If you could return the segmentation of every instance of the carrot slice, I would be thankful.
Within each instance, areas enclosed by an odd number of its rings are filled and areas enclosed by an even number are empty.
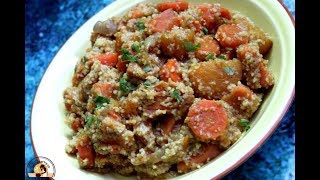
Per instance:
[[[127,66],[126,65],[130,63],[128,62],[127,62],[119,60],[116,65],[116,66],[119,71],[125,72],[127,70]]]
[[[215,36],[215,38],[219,41],[222,46],[226,47],[235,48],[242,44],[244,44],[248,42],[249,41],[249,37],[247,33],[235,24],[224,24],[220,26],[219,27]]]
[[[196,38],[195,40],[195,44],[201,43],[200,44],[200,49],[199,47],[195,53],[196,58],[203,61],[210,53],[212,53],[216,55],[217,58],[220,53],[220,47],[217,41],[215,40],[210,36],[205,36],[202,38]]]
[[[78,151],[79,160],[87,160],[87,163],[83,166],[86,168],[93,168],[94,166],[95,151],[94,151],[93,147],[90,143],[90,139],[88,138],[83,138],[85,139],[80,139],[81,143],[78,144],[76,148]]]
[[[232,16],[229,10],[224,8],[221,8],[220,11],[221,17],[223,17],[229,20],[233,19],[232,18]]]
[[[218,156],[222,151],[217,144],[204,144],[201,151],[196,155],[191,157],[189,161],[186,162],[182,161],[177,164],[177,166],[178,172],[185,172],[195,167],[199,164],[204,163]]]
[[[255,58],[259,57],[259,55],[261,56],[259,52],[259,46],[257,44],[247,43],[242,45],[237,48],[237,57],[242,60],[248,58]]]
[[[113,96],[114,86],[112,84],[108,83],[104,83],[98,82],[99,83],[95,83],[92,87],[92,92],[97,95],[100,95],[106,97],[111,97]]]
[[[176,82],[180,82],[182,80],[181,76],[182,75],[177,72],[178,68],[178,63],[176,59],[174,57],[173,59],[169,59],[165,65],[164,63],[164,65],[160,72],[160,76],[161,80],[165,81],[169,81],[168,80],[170,77],[172,81]]]
[[[224,101],[231,105],[233,108],[237,110],[240,116],[240,118],[248,118],[252,116],[252,115],[257,109],[260,104],[260,100],[261,100],[250,88],[244,85],[238,85],[232,89],[231,93],[224,96],[222,99]],[[251,105],[246,105],[246,104],[250,104]],[[243,103],[246,102],[248,103]]]
[[[190,108],[187,117],[185,121],[191,129],[195,136],[202,141],[206,141],[215,140],[226,130],[228,121],[227,114],[224,108],[219,104],[216,101],[203,99],[198,102],[197,102]]]
[[[78,120],[76,120],[72,123],[71,128],[72,128],[74,132],[78,132],[78,129],[83,127],[80,120],[76,119]]]
[[[186,2],[181,0],[177,0],[174,2],[166,2],[158,3],[157,5],[157,9],[161,12],[162,12],[168,9],[171,9],[178,12],[183,11],[188,9],[188,2]]]
[[[175,116],[170,115],[161,123],[160,127],[162,130],[163,134],[168,135],[170,134],[173,129],[174,126],[176,121],[174,117]]]
[[[118,60],[118,54],[116,53],[108,53],[106,54],[102,54],[96,57],[93,58],[97,58],[101,63],[102,64],[110,66],[115,66],[117,64]]]
[[[261,86],[267,88],[273,85],[274,81],[272,73],[267,69],[266,65],[262,62],[261,61],[260,66],[260,82]]]
[[[214,6],[213,4],[209,4],[205,3],[206,4],[202,4],[198,5],[198,9],[200,9],[200,10],[203,14],[202,13],[202,17],[204,21],[202,24],[204,26],[210,31],[213,29],[215,22],[215,13],[209,10]]]
[[[178,26],[180,25],[180,21],[177,16],[176,12],[175,12],[171,9],[167,9],[154,17],[148,24],[149,27],[152,33],[161,32],[165,31],[166,30],[171,30],[174,26]]]
[[[144,16],[144,13],[139,9],[137,8],[133,10],[132,13],[132,18],[137,19],[135,18],[140,18]]]

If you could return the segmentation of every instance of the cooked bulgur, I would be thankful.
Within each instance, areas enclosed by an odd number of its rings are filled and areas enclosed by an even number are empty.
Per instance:
[[[95,24],[90,40],[92,45],[76,64],[71,86],[64,91],[64,101],[66,109],[66,123],[74,130],[74,135],[66,147],[67,153],[76,155],[81,168],[101,173],[116,172],[125,176],[134,175],[141,179],[156,179],[169,178],[198,168],[216,157],[238,140],[242,133],[248,130],[250,119],[261,103],[264,90],[271,88],[274,83],[273,75],[268,69],[265,55],[273,45],[269,35],[259,28],[251,21],[237,12],[222,8],[219,3],[194,5],[180,0],[170,2],[152,3],[140,3],[120,17],[114,17]]]

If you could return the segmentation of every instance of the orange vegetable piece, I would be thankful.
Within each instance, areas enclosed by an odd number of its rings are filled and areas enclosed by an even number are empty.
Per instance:
[[[262,87],[268,88],[274,84],[274,81],[272,73],[267,69],[266,65],[262,62],[260,64],[259,70],[260,68],[260,83]]]
[[[192,65],[188,74],[191,83],[196,95],[208,99],[220,99],[224,95],[230,93],[227,87],[231,84],[237,84],[242,78],[242,63],[236,59],[231,60],[221,60],[205,61]],[[232,70],[229,73],[228,70]]]
[[[177,164],[177,166],[178,172],[186,172],[194,167],[199,164],[204,163],[218,156],[222,151],[217,144],[205,144],[202,146],[202,150],[196,155],[191,157],[189,161],[187,162],[182,161]]]
[[[108,53],[106,54],[101,54],[98,56],[97,56],[93,58],[97,58],[101,63],[102,64],[110,66],[115,66],[117,64],[118,60],[118,53]]]
[[[232,16],[229,10],[224,8],[221,8],[220,11],[221,17],[223,17],[229,20],[233,19],[232,18]]]
[[[140,18],[144,16],[144,13],[139,9],[134,9],[132,12],[132,18],[137,19],[135,18]]]
[[[174,2],[162,2],[157,4],[157,9],[161,12],[162,12],[168,9],[171,9],[178,12],[183,11],[188,9],[188,4],[190,3],[181,0],[177,0]]]
[[[223,106],[222,106],[215,101],[211,100],[209,100],[203,99],[205,100],[200,100],[200,101],[193,104],[189,110],[186,120],[185,120],[188,125],[191,129],[194,134],[199,140],[204,141],[216,140],[222,133],[226,130],[228,122],[228,119],[226,111]]]
[[[182,79],[181,74],[177,72],[178,68],[178,63],[176,59],[174,57],[173,59],[169,59],[165,65],[164,63],[164,65],[160,72],[160,76],[161,80],[166,81],[168,81],[169,78],[171,78],[171,80],[175,82],[179,82],[183,80]]]
[[[126,65],[130,63],[128,62],[127,62],[119,60],[116,65],[116,66],[119,71],[125,72],[127,70],[127,66]]]
[[[148,26],[150,29],[152,33],[161,32],[165,31],[166,30],[170,30],[175,26],[180,26],[180,21],[177,16],[177,13],[171,9],[167,9],[154,17],[148,24]]]
[[[95,83],[92,87],[92,90],[94,94],[99,95],[106,97],[112,97],[113,95],[114,86],[112,84],[108,83],[97,82],[99,83]]]
[[[237,48],[237,57],[241,60],[246,59],[246,56],[250,58],[256,58],[260,56],[261,57],[262,57],[259,52],[259,46],[256,44],[247,43],[242,45]]]
[[[196,58],[198,58],[200,60],[204,61],[208,54],[213,53],[218,57],[220,53],[220,47],[217,41],[210,36],[205,36],[202,38],[196,38],[195,40],[195,44],[196,44],[200,43],[200,47],[195,53]]]
[[[232,106],[233,108],[237,110],[240,116],[239,118],[250,118],[255,111],[256,111],[259,106],[261,99],[248,87],[244,85],[239,85],[232,89],[231,93],[222,97],[222,100],[226,102]],[[243,102],[246,101],[250,103],[250,105],[244,105]]]
[[[235,48],[242,44],[244,44],[248,42],[249,41],[249,37],[247,33],[235,24],[224,24],[220,26],[219,27],[215,36],[215,38],[219,41],[222,46],[226,47]]]
[[[160,127],[162,130],[163,134],[168,135],[170,134],[173,129],[174,126],[176,121],[174,117],[175,116],[170,115],[161,123]]]
[[[78,151],[79,159],[81,160],[85,160],[86,158],[88,162],[85,167],[86,168],[93,168],[94,166],[95,151],[94,151],[93,147],[90,143],[90,139],[88,138],[84,138],[85,139],[80,139],[80,141],[83,141],[77,145],[76,148]]]
[[[80,120],[76,119],[78,120],[76,120],[71,124],[71,128],[72,128],[74,132],[78,132],[78,129],[83,127]]]

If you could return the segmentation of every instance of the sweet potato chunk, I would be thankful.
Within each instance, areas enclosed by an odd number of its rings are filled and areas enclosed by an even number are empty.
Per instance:
[[[239,85],[232,89],[231,93],[222,97],[222,100],[226,102],[231,105],[234,109],[238,111],[238,114],[239,118],[250,118],[257,109],[259,107],[261,100],[261,98],[254,93],[250,88],[244,85]]]
[[[194,40],[194,33],[192,30],[188,29],[184,29],[175,27],[171,31],[167,31],[161,35],[160,39],[160,43],[161,51],[166,55],[177,58],[177,60],[181,60],[187,56],[187,52],[184,45],[187,42],[193,42]]]
[[[240,17],[242,18],[236,18],[235,21],[236,24],[239,24],[246,27],[249,33],[249,40],[250,42],[255,41],[257,42],[259,46],[259,52],[264,55],[269,51],[272,46],[273,43],[270,36],[261,29],[252,23],[251,21],[244,17]],[[255,40],[261,39],[263,41],[257,41]]]
[[[208,99],[220,99],[221,97],[229,92],[227,88],[229,84],[237,84],[238,81],[241,80],[242,74],[242,65],[239,60],[233,59],[235,60],[224,61],[226,60],[212,60],[198,63],[192,66],[191,66],[190,70],[188,74],[190,81],[195,92],[199,96]]]

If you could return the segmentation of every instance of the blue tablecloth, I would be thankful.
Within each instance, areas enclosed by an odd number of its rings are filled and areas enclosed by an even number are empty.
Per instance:
[[[39,84],[40,80],[49,64],[62,45],[76,30],[92,16],[114,0],[67,0],[69,1],[59,0],[54,1],[46,0],[27,0],[26,3],[25,56],[25,165],[34,157],[34,152],[31,144],[30,135],[30,115],[32,102],[37,88]],[[260,149],[244,163],[224,178],[228,179],[295,179],[295,159],[294,155],[295,151],[295,102],[293,102],[289,110],[286,114],[278,128]],[[282,0],[294,17],[295,15],[295,0]]]

